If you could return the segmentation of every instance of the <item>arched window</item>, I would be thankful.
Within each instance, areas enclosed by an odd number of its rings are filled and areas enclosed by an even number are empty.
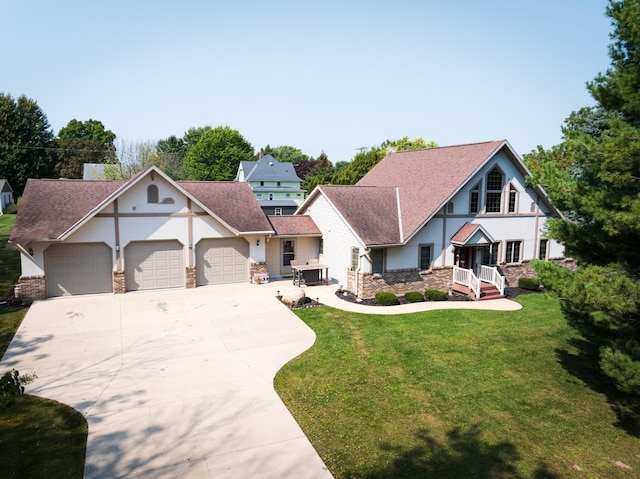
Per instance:
[[[486,199],[485,204],[487,213],[497,213],[501,212],[502,198],[502,190],[504,175],[497,167],[494,167],[488,174],[486,178]]]
[[[470,192],[470,204],[469,208],[471,213],[478,213],[479,209],[480,197],[480,183],[478,183]]]
[[[147,189],[147,202],[150,203],[157,204],[159,201],[159,191],[157,186],[155,185],[149,185]]]
[[[518,194],[517,190],[513,184],[509,184],[509,195],[508,212],[511,213],[516,213],[517,211],[517,204]]]
[[[454,204],[453,202],[449,202],[447,205],[447,214],[453,214],[454,212]]]

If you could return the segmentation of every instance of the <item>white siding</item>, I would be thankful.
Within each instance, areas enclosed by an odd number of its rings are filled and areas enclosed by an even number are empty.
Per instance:
[[[351,247],[359,247],[361,255],[364,251],[364,247],[327,200],[322,194],[318,194],[314,200],[300,214],[309,214],[323,234],[323,247],[324,253],[320,256],[319,261],[328,267],[328,274],[332,282],[346,285],[347,274],[351,261]]]
[[[267,261],[267,267],[270,277],[276,278],[284,276],[281,271],[282,253],[282,240],[295,240],[295,260],[302,264],[306,263],[311,259],[318,259],[319,238],[315,237],[281,237],[275,236],[270,238],[269,242],[266,249]]]

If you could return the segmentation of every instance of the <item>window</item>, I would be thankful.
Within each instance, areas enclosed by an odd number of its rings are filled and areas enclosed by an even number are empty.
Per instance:
[[[431,245],[421,245],[419,248],[419,270],[424,271],[430,270],[432,266],[432,249]]]
[[[372,274],[382,274],[384,267],[384,249],[375,249],[371,251],[372,269]]]
[[[508,241],[506,244],[506,257],[505,259],[506,263],[516,263],[520,262],[520,253],[521,241]]]
[[[538,258],[542,260],[546,260],[547,259],[547,255],[548,239],[540,239],[539,250]]]
[[[260,181],[260,186],[263,187],[264,185],[264,181]]]
[[[275,215],[282,215],[282,208],[275,208]]]
[[[509,196],[508,211],[509,213],[513,213],[517,212],[517,189],[513,186],[515,185],[510,184],[509,189]]]
[[[453,214],[454,212],[454,206],[453,202],[449,202],[447,205],[447,214]]]
[[[355,247],[351,247],[351,270],[355,272],[358,268],[359,264],[359,248]]]
[[[277,187],[281,187],[281,182],[279,181],[277,181],[276,185]]]
[[[498,261],[499,243],[494,243],[491,245],[487,245],[482,247],[482,264],[487,266],[492,265],[496,265]]]
[[[155,185],[149,185],[147,189],[147,202],[151,204],[157,204],[159,201],[159,191],[157,186]]]
[[[256,193],[256,195],[259,199],[260,198],[262,197],[262,193]]]
[[[533,213],[537,212],[536,211],[536,204],[535,202],[531,202],[530,208],[530,212]]]
[[[470,212],[473,213],[478,213],[479,209],[480,184],[477,184],[470,192]]]
[[[286,193],[285,197],[286,196],[288,198],[292,195],[290,193]]]
[[[322,255],[323,253],[323,238],[320,238],[319,241],[319,252],[318,250],[319,255]]]
[[[502,195],[503,175],[501,171],[496,167],[488,173],[486,180],[486,213],[497,213],[501,212]]]
[[[270,201],[274,199],[274,197],[273,193],[269,193],[268,196],[268,198]]]
[[[295,260],[295,240],[282,240],[282,266],[290,266],[291,260]]]

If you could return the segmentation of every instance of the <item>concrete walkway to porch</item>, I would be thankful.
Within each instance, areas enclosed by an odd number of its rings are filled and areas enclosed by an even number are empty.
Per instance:
[[[514,311],[522,309],[522,305],[514,301],[505,298],[483,301],[429,301],[388,307],[378,306],[371,306],[349,302],[341,299],[336,295],[339,285],[335,284],[327,285],[303,286],[307,297],[318,300],[322,304],[346,311],[369,314],[391,315],[443,309],[469,309],[503,311]],[[279,279],[257,287],[271,290],[274,295],[298,287],[293,285],[291,279]]]

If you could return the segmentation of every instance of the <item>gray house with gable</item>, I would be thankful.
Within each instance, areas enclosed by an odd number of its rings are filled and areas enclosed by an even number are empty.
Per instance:
[[[284,162],[278,162],[272,155],[263,155],[257,162],[244,161],[240,163],[235,181],[248,183],[257,199],[260,206],[267,215],[286,215],[293,214],[299,206],[303,203],[305,190],[301,188],[301,180],[296,173],[292,163]]]

